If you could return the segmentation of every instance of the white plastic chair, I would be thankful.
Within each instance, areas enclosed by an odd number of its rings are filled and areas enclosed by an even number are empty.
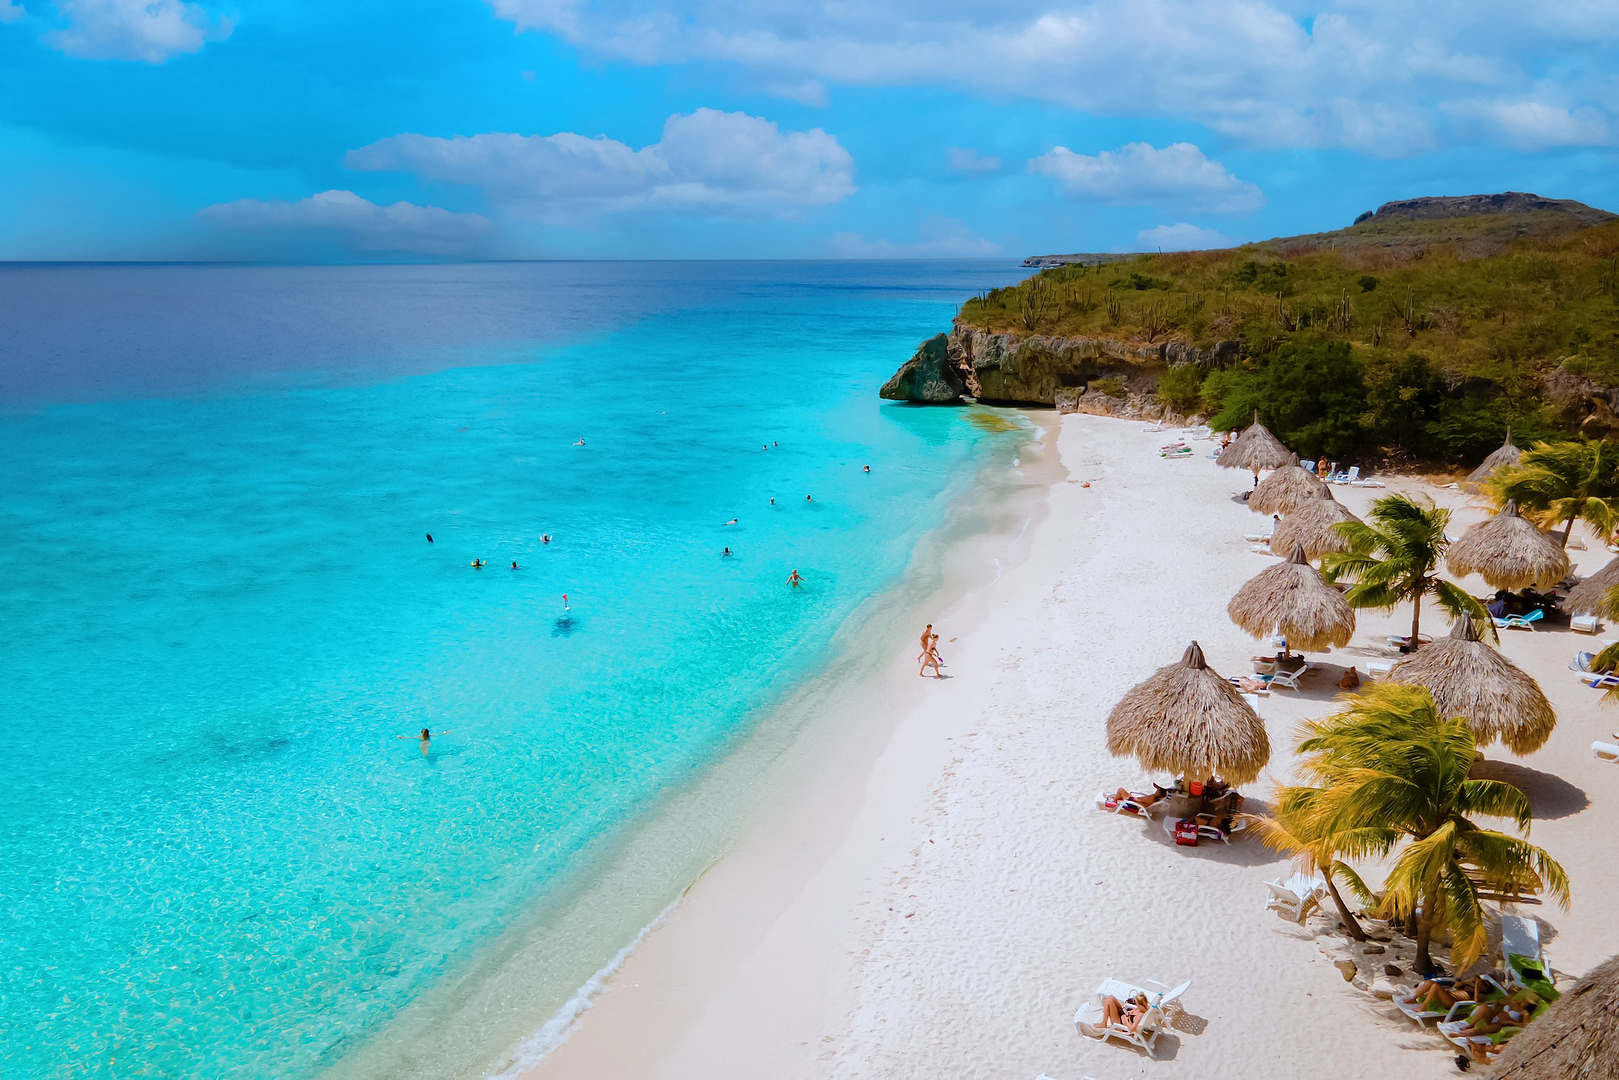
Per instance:
[[[1307,669],[1302,668],[1294,672],[1276,671],[1267,678],[1267,685],[1272,690],[1281,687],[1291,689],[1296,692],[1300,691],[1298,680],[1305,673]]]
[[[1545,960],[1540,941],[1538,922],[1517,916],[1502,915],[1501,920],[1501,952],[1505,973],[1505,982],[1508,988],[1526,986],[1525,980],[1518,966],[1531,966],[1543,973],[1547,981],[1553,981],[1551,971]],[[1517,967],[1512,963],[1515,957],[1521,962]]]
[[[1612,762],[1619,762],[1619,745],[1612,744],[1600,741],[1594,741],[1591,746],[1594,756],[1601,760]]]
[[[1326,894],[1325,879],[1319,874],[1308,876],[1296,871],[1287,881],[1269,881],[1265,883],[1270,895],[1266,898],[1265,910],[1273,910],[1294,922],[1303,923],[1311,910],[1318,905]]]
[[[1075,1012],[1074,1021],[1077,1030],[1082,1036],[1102,1041],[1115,1038],[1144,1049],[1150,1057],[1156,1058],[1155,1042],[1166,1022],[1166,1013],[1177,1007],[1178,1000],[1191,985],[1190,979],[1174,988],[1165,987],[1162,992],[1154,993],[1132,984],[1109,978],[1097,988],[1094,1000],[1085,1003]],[[1125,1003],[1138,995],[1146,996],[1148,1003],[1148,1011],[1134,1032],[1119,1024],[1108,1025],[1104,1021],[1103,998],[1111,996]],[[1152,980],[1146,980],[1156,986],[1166,985]]]

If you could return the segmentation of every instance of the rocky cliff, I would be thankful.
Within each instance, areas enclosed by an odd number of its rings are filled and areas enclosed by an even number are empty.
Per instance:
[[[967,397],[990,404],[1045,405],[1074,410],[1095,384],[1111,402],[1089,401],[1088,406],[1107,405],[1106,412],[1137,410],[1155,391],[1159,376],[1170,367],[1191,364],[1222,367],[1243,356],[1242,343],[1225,340],[1205,349],[1182,342],[1136,343],[1110,339],[997,333],[959,324],[948,333],[926,340],[879,392],[884,399],[932,403],[956,403]]]

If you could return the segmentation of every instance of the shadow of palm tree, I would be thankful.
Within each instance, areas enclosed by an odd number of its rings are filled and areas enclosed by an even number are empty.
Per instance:
[[[1533,818],[1543,820],[1563,818],[1581,812],[1590,805],[1590,800],[1584,791],[1561,777],[1512,762],[1501,760],[1481,759],[1475,762],[1470,774],[1473,778],[1497,780],[1512,784],[1524,792],[1530,800]]]

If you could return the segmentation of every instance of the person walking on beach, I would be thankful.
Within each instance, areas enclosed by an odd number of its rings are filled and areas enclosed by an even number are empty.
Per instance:
[[[931,654],[936,661],[942,662],[942,655],[938,654],[937,645],[940,636],[933,631],[932,624],[927,624],[922,634],[921,641],[923,656]]]
[[[922,638],[923,647],[919,659],[920,663],[919,676],[925,675],[929,666],[933,668],[935,678],[944,678],[940,669],[940,658],[936,649],[937,635],[933,634],[930,627],[924,631]]]
[[[796,588],[800,586],[803,580],[796,568],[792,570],[787,582],[790,587]]]

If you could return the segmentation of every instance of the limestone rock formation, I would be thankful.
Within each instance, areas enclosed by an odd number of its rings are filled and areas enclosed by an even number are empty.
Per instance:
[[[951,403],[959,401],[966,388],[949,355],[949,335],[941,333],[921,344],[915,353],[881,389],[880,395],[883,399],[931,403]]]

